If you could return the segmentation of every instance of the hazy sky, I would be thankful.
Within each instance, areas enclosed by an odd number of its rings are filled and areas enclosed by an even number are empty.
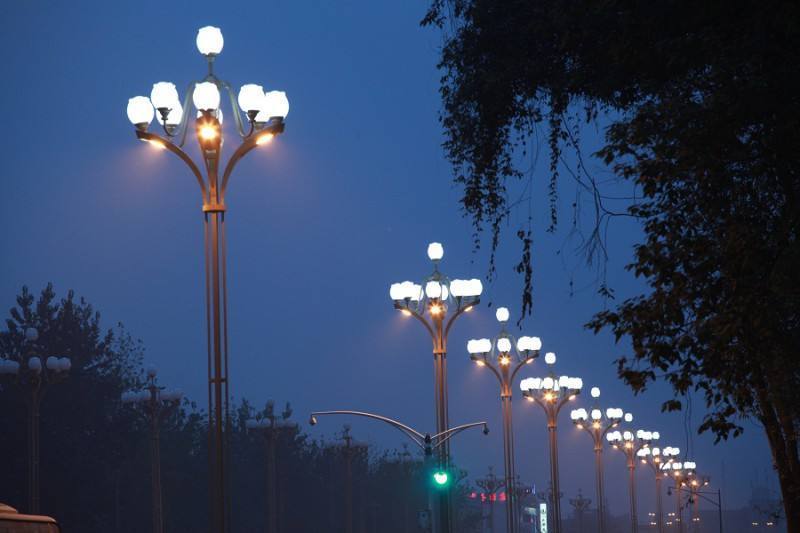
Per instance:
[[[226,41],[216,72],[236,87],[249,82],[287,91],[291,104],[285,135],[249,155],[235,170],[228,197],[230,336],[232,393],[261,405],[268,398],[291,402],[304,425],[310,410],[350,408],[379,412],[424,430],[433,430],[433,385],[430,343],[422,327],[393,310],[387,292],[391,281],[420,280],[432,270],[424,251],[429,240],[445,243],[442,269],[452,277],[484,277],[487,257],[472,250],[471,227],[458,208],[459,193],[441,149],[437,61],[441,35],[418,26],[428,2],[403,2],[47,2],[30,0],[0,3],[0,43],[6,52],[0,102],[5,124],[3,174],[0,307],[7,309],[24,283],[37,292],[50,280],[61,295],[70,287],[100,310],[107,327],[120,321],[147,346],[147,361],[159,366],[162,384],[180,388],[205,406],[206,374],[201,201],[190,171],[176,157],[136,141],[124,110],[129,97],[149,94],[152,82],[173,81],[184,95],[186,84],[205,75],[205,64],[195,47],[196,29],[207,24],[221,27]],[[686,448],[716,488],[724,481],[726,505],[742,505],[750,495],[750,481],[768,476],[774,488],[769,452],[759,427],[747,421],[745,437],[714,447],[712,437],[693,434],[704,412],[701,400],[694,401],[692,413],[661,414],[658,407],[669,391],[660,387],[636,399],[616,378],[613,359],[624,350],[607,335],[596,336],[581,327],[606,303],[594,293],[594,270],[585,268],[568,238],[574,189],[566,180],[561,184],[561,224],[556,234],[547,234],[546,168],[540,163],[534,178],[535,279],[534,316],[524,321],[523,334],[541,336],[545,349],[559,354],[558,370],[603,388],[603,406],[618,405],[634,413],[638,428],[660,430],[663,444]],[[460,319],[450,337],[449,378],[451,424],[489,420],[492,434],[466,433],[453,442],[454,459],[474,476],[503,469],[499,393],[495,379],[468,362],[466,339],[497,334],[493,308],[482,307]],[[548,478],[546,427],[542,412],[517,398],[514,406],[518,473],[545,489]],[[573,429],[565,409],[560,431],[562,486],[566,499],[582,492],[595,498],[590,436]],[[608,280],[621,298],[641,288],[623,269],[640,229],[631,221],[612,224]],[[498,281],[485,285],[485,301],[509,306],[516,321],[521,280],[511,271],[519,256],[518,244],[509,232],[498,257]],[[605,458],[611,512],[627,511],[626,473],[622,454],[610,451]],[[351,420],[356,437],[385,447],[400,446],[401,434],[375,423]],[[642,514],[654,509],[652,472],[639,471]],[[329,418],[309,432],[316,437],[334,434],[346,420]],[[228,155],[239,140],[226,120]],[[542,361],[521,377],[545,375]],[[510,228],[528,212],[515,212]]]

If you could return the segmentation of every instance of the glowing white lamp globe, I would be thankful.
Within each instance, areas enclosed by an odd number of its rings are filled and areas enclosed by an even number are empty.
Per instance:
[[[153,85],[150,97],[153,107],[158,108],[170,109],[179,104],[180,100],[177,90],[174,84],[169,82],[158,82]]]
[[[263,87],[256,84],[246,84],[241,87],[238,97],[238,102],[241,109],[246,112],[255,112],[260,110],[264,97]]]
[[[553,389],[553,388],[555,384],[556,383],[552,377],[547,377],[543,379],[542,378],[541,387],[548,390]]]
[[[441,243],[436,242],[432,242],[428,245],[427,252],[428,256],[430,260],[434,261],[438,261],[442,259],[443,255],[443,247]]]
[[[154,109],[149,99],[143,96],[137,96],[129,99],[127,107],[127,116],[131,123],[137,126],[146,126],[150,124],[154,116]]]
[[[256,118],[256,122],[268,122],[271,118],[276,117],[283,119],[288,115],[289,109],[289,101],[284,91],[270,91],[265,93],[263,98],[259,107],[259,112]]]
[[[555,353],[551,352],[549,352],[545,354],[545,363],[549,365],[553,365],[556,361],[556,357]]]
[[[591,418],[594,420],[600,420],[602,417],[602,413],[600,409],[592,409],[591,414]]]
[[[499,322],[504,323],[508,321],[510,315],[509,310],[505,307],[499,307],[496,311],[496,318]]]
[[[482,292],[482,282],[478,279],[469,279],[470,287],[470,294],[468,295],[475,296],[479,296]]]
[[[598,398],[600,395],[600,391],[599,387],[592,387],[590,391],[590,394],[592,398]]]
[[[507,338],[504,337],[497,340],[497,349],[502,353],[507,353],[511,350],[512,346],[511,341]]]
[[[211,26],[207,26],[199,29],[196,39],[196,45],[201,54],[208,56],[218,55],[223,50],[224,40],[221,31],[219,28]]]
[[[198,110],[205,111],[214,110],[218,108],[220,103],[220,95],[219,90],[215,83],[211,82],[201,82],[196,85],[192,97],[194,105]]]
[[[442,297],[442,287],[440,283],[436,281],[431,281],[426,284],[425,289],[425,294],[430,298],[436,299]]]

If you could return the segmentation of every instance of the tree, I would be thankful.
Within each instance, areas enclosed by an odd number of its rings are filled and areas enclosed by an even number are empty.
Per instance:
[[[597,155],[619,175],[633,183],[643,196],[627,210],[642,222],[645,235],[629,268],[648,283],[650,290],[594,317],[588,326],[597,331],[608,327],[619,339],[630,338],[632,352],[617,359],[620,376],[638,393],[658,378],[671,383],[676,395],[664,403],[664,409],[680,409],[681,397],[696,389],[703,393],[709,410],[698,431],[712,431],[718,440],[741,434],[740,418],[757,418],[765,429],[780,482],[789,530],[800,531],[800,459],[798,455],[800,408],[797,351],[800,341],[800,295],[796,281],[800,259],[798,198],[800,194],[800,73],[796,52],[800,47],[800,7],[796,2],[606,2],[522,0],[435,0],[423,23],[449,31],[441,59],[446,151],[464,188],[463,206],[478,228],[491,227],[495,244],[510,203],[504,195],[508,181],[522,176],[514,157],[540,125],[547,127],[553,192],[563,147],[575,147],[575,117],[607,124],[605,145]],[[530,309],[530,284],[526,285],[523,309]]]

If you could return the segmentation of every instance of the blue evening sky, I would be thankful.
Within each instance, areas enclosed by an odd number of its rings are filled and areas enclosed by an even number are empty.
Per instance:
[[[312,409],[354,408],[382,413],[422,429],[433,429],[432,358],[424,329],[393,310],[387,292],[391,281],[420,280],[432,270],[424,251],[429,240],[445,243],[443,270],[452,277],[485,277],[488,255],[472,251],[471,226],[458,209],[459,192],[441,147],[437,60],[441,34],[418,26],[429,2],[324,1],[268,2],[70,2],[6,1],[0,5],[0,44],[5,51],[0,107],[5,120],[0,271],[0,307],[8,309],[24,283],[37,292],[51,280],[60,294],[71,288],[101,311],[107,327],[120,321],[147,346],[147,361],[159,366],[162,383],[179,388],[205,406],[206,366],[200,192],[179,159],[137,141],[124,112],[128,97],[149,94],[152,82],[173,81],[183,93],[187,83],[204,75],[205,65],[194,44],[196,29],[207,24],[222,27],[225,44],[216,72],[235,86],[252,82],[287,91],[291,104],[285,136],[249,155],[235,171],[228,198],[229,281],[232,393],[261,405],[267,399],[290,400],[303,424]],[[594,291],[595,271],[584,266],[569,235],[574,185],[561,182],[561,224],[556,234],[547,233],[546,166],[540,161],[534,177],[535,314],[524,322],[523,333],[542,337],[545,349],[557,352],[559,370],[602,388],[604,405],[618,405],[634,413],[638,427],[661,431],[663,443],[691,449],[691,456],[723,491],[727,506],[743,506],[750,494],[750,482],[768,475],[774,488],[769,452],[759,426],[745,421],[746,436],[714,447],[712,437],[693,434],[704,412],[701,399],[695,400],[690,418],[683,413],[660,414],[659,404],[670,392],[661,386],[636,399],[616,377],[613,359],[623,351],[608,334],[596,336],[581,327],[605,303]],[[494,378],[468,362],[466,339],[497,334],[494,309],[484,306],[459,320],[450,338],[449,377],[451,424],[488,419],[492,434],[466,433],[453,442],[454,459],[476,477],[490,465],[502,471],[502,449],[498,389]],[[514,406],[518,473],[543,490],[548,480],[546,427],[542,412],[517,398]],[[593,463],[589,437],[573,429],[565,410],[560,432],[562,489],[568,499],[578,490],[593,498]],[[485,302],[510,306],[514,322],[519,311],[520,278],[511,271],[519,256],[514,224],[528,214],[525,207],[514,214],[498,257],[498,280],[485,284]],[[620,219],[611,225],[608,281],[621,298],[643,288],[623,269],[641,232],[634,222]],[[606,466],[611,512],[622,513],[628,508],[623,455],[609,451]],[[383,447],[398,447],[402,435],[374,423],[352,421],[356,437]],[[653,510],[652,473],[640,469],[641,513]],[[309,431],[313,437],[332,436],[346,420],[328,418]],[[239,141],[226,121],[228,155]],[[543,375],[544,362],[536,362],[528,375]],[[597,145],[599,132],[587,132],[587,140]]]

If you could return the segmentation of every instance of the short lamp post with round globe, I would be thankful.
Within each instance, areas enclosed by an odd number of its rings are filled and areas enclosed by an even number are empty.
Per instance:
[[[663,506],[662,489],[662,481],[667,474],[674,457],[680,453],[679,448],[667,446],[663,448],[655,447],[646,447],[642,448],[637,452],[637,456],[642,464],[647,464],[655,474],[656,492],[656,523],[660,533],[664,532]]]
[[[173,414],[178,407],[183,396],[181,392],[176,390],[167,390],[157,382],[157,370],[153,367],[149,367],[146,371],[147,381],[142,391],[127,391],[121,395],[122,403],[138,406],[149,424],[151,432],[151,484],[153,527],[153,533],[162,533],[164,529],[163,522],[163,510],[160,451],[160,428],[162,423]]]
[[[528,378],[521,381],[520,387],[526,399],[539,405],[546,414],[549,440],[554,533],[562,533],[560,505],[561,494],[559,486],[559,476],[557,440],[557,418],[562,408],[569,402],[575,399],[583,387],[582,379],[565,375],[557,376],[553,373],[552,368],[556,361],[556,354],[548,351],[545,355],[545,362],[551,369],[550,374],[543,378]]]
[[[40,510],[40,405],[48,387],[65,379],[71,367],[71,361],[68,357],[48,356],[42,361],[37,343],[39,336],[37,328],[29,327],[24,332],[23,346],[18,355],[7,354],[0,361],[0,373],[25,390],[25,396],[28,413],[28,509],[30,514],[38,514]]]
[[[509,319],[509,310],[503,306],[496,310],[496,317],[501,326],[501,332],[493,339],[483,338],[468,341],[467,348],[471,359],[480,367],[488,368],[495,376],[500,383],[503,425],[504,459],[504,471],[507,500],[506,509],[506,528],[509,533],[516,533],[519,524],[517,494],[514,484],[516,478],[511,404],[514,380],[520,369],[533,362],[538,355],[541,348],[541,340],[537,337],[522,336],[517,339],[509,333],[506,326]]]
[[[572,410],[570,416],[576,427],[585,431],[592,437],[594,454],[595,454],[596,484],[597,509],[599,529],[600,533],[606,532],[605,516],[604,481],[602,452],[605,438],[609,431],[618,426],[623,417],[623,411],[619,408],[607,408],[604,412],[596,403],[600,395],[599,387],[593,387],[590,391],[591,397],[595,400],[595,404],[589,412],[583,408]]]
[[[390,285],[390,296],[395,307],[405,315],[414,317],[423,325],[430,335],[433,343],[434,373],[435,418],[437,434],[444,434],[449,428],[447,380],[447,364],[446,360],[448,335],[456,319],[479,303],[482,285],[479,279],[450,279],[439,271],[439,265],[444,253],[442,245],[436,241],[428,245],[428,256],[434,267],[433,272],[419,284],[409,281]],[[451,532],[451,519],[450,490],[442,490],[439,500],[438,517],[441,532],[447,533]],[[448,440],[437,451],[440,468],[447,469],[449,465],[450,448]]]
[[[237,163],[249,152],[260,145],[265,145],[284,130],[284,121],[289,109],[288,97],[281,91],[264,91],[261,85],[250,84],[242,85],[237,98],[230,84],[216,76],[214,69],[215,60],[222,50],[224,42],[220,29],[210,26],[199,29],[196,40],[197,48],[206,59],[208,70],[205,77],[191,82],[182,103],[175,85],[169,82],[159,82],[153,85],[150,97],[138,96],[130,99],[127,108],[128,118],[134,126],[137,138],[159,148],[168,150],[176,155],[186,164],[196,180],[200,190],[205,227],[206,308],[209,398],[210,512],[212,533],[223,533],[229,529],[229,516],[226,471],[229,385],[228,372],[228,345],[225,219],[226,208],[225,197],[232,172]],[[235,149],[223,167],[221,159],[223,143],[221,99],[223,94],[227,95],[231,105],[231,116],[242,142]],[[199,166],[183,149],[190,128],[194,131],[202,159]],[[161,133],[148,130],[155,115]]]
[[[638,523],[637,504],[635,488],[635,480],[636,458],[640,449],[650,446],[651,442],[657,441],[660,437],[658,432],[645,431],[640,429],[635,434],[627,430],[620,432],[619,430],[608,433],[607,439],[612,448],[621,451],[625,456],[627,461],[626,465],[629,471],[629,489],[630,501],[631,529],[632,533],[638,532]],[[629,423],[633,421],[633,415],[630,413],[625,413],[624,420]]]

